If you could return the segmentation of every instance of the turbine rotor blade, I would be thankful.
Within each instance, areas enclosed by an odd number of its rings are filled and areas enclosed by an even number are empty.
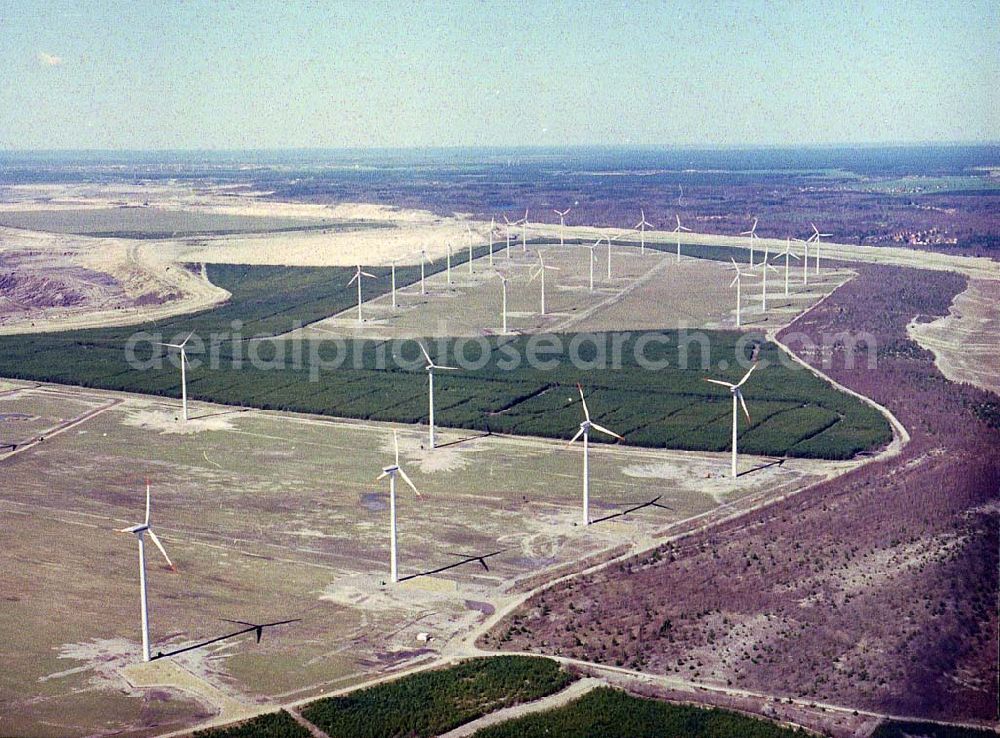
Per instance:
[[[740,403],[748,421],[750,421],[750,415],[747,408],[745,401],[741,392],[737,389],[736,394],[739,399]]]
[[[623,436],[595,423],[592,423],[591,426],[594,429],[607,435],[617,438],[621,440],[625,440]]]
[[[736,386],[733,384],[728,382],[706,378],[702,381],[704,381],[726,387],[732,389]]]
[[[151,486],[148,480],[146,482],[146,496],[145,519],[145,525],[149,526],[150,518],[150,510],[151,490]]]
[[[583,407],[585,414],[586,420],[590,420],[589,410],[586,402],[582,388],[582,385],[578,383],[577,385]]]
[[[425,347],[422,341],[417,341],[418,345],[426,360],[429,365],[433,366],[434,364]]]
[[[735,385],[737,388],[743,385],[748,379],[752,373],[757,367],[757,363],[754,363],[748,371],[740,381],[740,382]]]
[[[406,483],[414,492],[419,498],[422,495],[403,469],[399,467],[398,471],[401,477]]]
[[[171,569],[176,571],[176,568],[170,559],[165,549],[159,539],[153,531],[152,529],[148,529],[149,536],[153,542],[160,551]]]
[[[581,427],[577,432],[572,438],[572,439],[565,444],[567,446],[571,445],[579,439],[584,433],[584,429]]]

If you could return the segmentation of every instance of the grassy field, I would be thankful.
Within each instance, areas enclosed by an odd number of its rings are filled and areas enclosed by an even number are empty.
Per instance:
[[[737,379],[750,349],[740,332],[704,330],[704,352],[698,339],[687,341],[682,332],[668,330],[642,333],[558,334],[559,350],[544,355],[548,368],[526,366],[535,345],[531,336],[480,336],[474,341],[443,339],[430,346],[439,363],[454,364],[460,348],[470,369],[438,377],[437,422],[451,427],[567,438],[579,424],[580,408],[573,405],[574,385],[582,381],[592,395],[597,420],[625,435],[629,445],[720,451],[728,447],[728,396],[702,380],[706,375]],[[220,341],[217,369],[192,366],[189,376],[189,396],[213,402],[368,419],[414,423],[426,421],[426,381],[415,342],[398,346],[403,362],[380,361],[394,346],[379,340],[305,341],[301,366],[290,360],[295,341]],[[839,459],[885,444],[891,436],[887,421],[874,409],[833,389],[806,371],[781,364],[782,356],[776,345],[761,344],[762,367],[745,390],[753,420],[743,431],[743,448],[754,453]],[[163,340],[180,340],[192,330],[201,338],[216,333],[232,336],[276,335],[349,308],[357,300],[348,269],[220,266],[209,266],[209,278],[232,293],[232,300],[218,309],[140,327]],[[123,348],[133,331],[113,329],[0,338],[0,375],[167,396],[179,396],[179,371],[167,360],[142,371],[129,366]],[[389,288],[388,269],[377,270],[365,288],[373,296]],[[618,342],[622,362],[603,364],[601,350]],[[164,355],[146,341],[135,350],[140,361]],[[398,285],[419,279],[419,268],[397,269]],[[247,359],[251,349],[268,368],[252,368]],[[642,359],[668,364],[654,371],[644,367]],[[199,360],[197,337],[189,357]],[[439,260],[428,271],[440,272],[444,265]],[[456,254],[456,267],[468,256]]]
[[[389,226],[375,221],[352,221],[266,216],[253,216],[186,210],[169,210],[141,207],[110,207],[102,208],[31,210],[0,212],[0,226],[48,232],[103,237],[138,239],[158,239],[179,237],[281,232],[307,230],[354,230]]]
[[[559,691],[573,681],[573,677],[561,669],[555,661],[543,658],[513,656],[475,659],[444,669],[423,672],[339,697],[320,700],[303,708],[302,715],[329,735],[363,738],[393,738],[398,735],[416,738],[432,738],[496,710],[535,700]]]
[[[706,709],[639,698],[612,688],[598,687],[570,704],[540,713],[525,716],[482,729],[474,734],[475,738],[621,738],[784,738],[804,735],[803,731],[781,727],[773,723],[721,709]]]

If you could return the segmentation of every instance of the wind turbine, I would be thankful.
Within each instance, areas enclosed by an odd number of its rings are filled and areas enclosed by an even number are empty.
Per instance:
[[[705,381],[729,388],[733,399],[732,424],[732,441],[731,474],[734,479],[737,478],[737,435],[738,413],[737,402],[741,405],[748,421],[750,420],[750,416],[740,388],[744,385],[758,364],[755,363],[738,383],[735,384],[723,381],[705,378]]]
[[[522,252],[526,253],[527,232],[528,226],[528,209],[526,208],[524,217],[520,220],[522,227]]]
[[[506,235],[506,257],[509,261],[510,258],[511,236],[511,226],[517,224],[510,221],[504,213],[503,217],[505,222],[506,228],[505,227]]]
[[[755,216],[751,229],[741,233],[738,235],[745,235],[749,236],[750,244],[750,254],[749,265],[752,269],[754,265],[754,243],[756,238],[757,240],[756,229],[758,220]]]
[[[501,310],[502,322],[502,335],[508,335],[507,324],[507,289],[508,279],[502,274],[498,272],[498,275],[501,281],[502,289],[502,306]]]
[[[828,237],[832,235],[831,233],[821,233],[813,223],[810,223],[814,232],[812,236],[807,240],[815,242],[815,273],[818,275],[820,271],[820,237]]]
[[[736,273],[729,287],[736,286],[736,327],[741,327],[741,279],[744,277],[752,277],[757,276],[749,271],[743,272],[732,258],[730,258]]]
[[[467,225],[468,241],[468,268],[469,274],[473,274],[473,235],[471,230],[471,226]]]
[[[395,460],[394,464],[383,468],[382,473],[377,477],[376,482],[388,476],[390,489],[390,515],[391,537],[390,552],[391,558],[390,565],[391,579],[393,583],[398,583],[397,552],[397,527],[396,504],[396,476],[400,476],[403,480],[414,492],[418,497],[422,496],[400,465],[399,456],[398,436],[394,429],[393,434],[395,454]]]
[[[451,370],[457,370],[456,367],[435,364],[429,355],[422,342],[417,342],[427,362],[424,369],[428,372],[429,388],[429,445],[430,449],[435,449],[435,435],[434,372],[435,369]]]
[[[186,390],[186,367],[187,363],[186,354],[186,345],[193,335],[193,330],[180,344],[160,343],[159,345],[170,348],[178,349],[180,362],[182,398],[182,417],[185,423],[188,419],[187,393]]]
[[[641,255],[644,255],[645,251],[645,227],[655,227],[645,219],[644,209],[641,209],[641,219],[634,228],[640,230],[641,240]]]
[[[545,286],[545,272],[549,270],[559,271],[559,267],[545,266],[540,248],[538,252],[539,265],[529,279],[529,283],[540,277],[541,297],[541,315],[546,315],[546,303],[545,299],[546,295]]]
[[[603,238],[599,238],[593,245],[587,246],[590,252],[589,267],[589,291],[594,292],[594,266],[597,261],[595,250],[600,244]]]
[[[451,286],[451,267],[452,247],[449,241],[447,245],[446,268],[446,280],[448,285]]]
[[[571,445],[582,436],[583,442],[583,515],[582,519],[584,525],[590,525],[589,508],[589,494],[590,490],[589,469],[589,433],[591,429],[595,430],[620,440],[625,440],[622,436],[591,421],[589,412],[581,385],[577,384],[585,416],[584,421],[580,423],[579,429],[567,445]]]
[[[143,660],[146,662],[150,661],[149,623],[144,535],[148,533],[150,538],[163,555],[167,563],[172,570],[176,571],[176,567],[172,563],[163,546],[151,528],[150,519],[150,485],[147,479],[146,488],[146,503],[145,518],[143,523],[119,530],[120,533],[131,533],[135,535],[138,543],[139,553],[140,590],[143,651]]]
[[[553,210],[553,212],[559,216],[560,220],[560,246],[564,248],[564,236],[565,216],[570,212],[571,208],[567,208],[565,211]]]
[[[681,248],[681,232],[691,232],[691,229],[682,226],[680,221],[679,214],[675,214],[677,224],[673,232],[677,235],[676,248],[676,259],[679,264],[681,255],[680,246]]]
[[[426,294],[425,285],[425,264],[430,263],[430,259],[427,256],[425,249],[421,249],[420,270],[421,270],[420,285],[421,296]]]
[[[494,242],[495,216],[491,216],[491,223],[489,233],[489,266],[492,268],[494,264],[493,250]]]
[[[790,259],[793,258],[799,260],[799,256],[791,252],[790,247],[791,239],[786,237],[786,249],[783,253],[776,256],[776,260],[784,256],[785,258],[784,283],[784,296],[787,297],[789,296]]]
[[[392,306],[395,310],[397,306],[396,289],[396,265],[398,258],[391,259],[391,290]]]
[[[348,286],[356,282],[357,284],[358,310],[358,322],[363,323],[362,314],[362,277],[375,278],[375,275],[362,271],[361,265],[357,265],[355,276],[349,281]]]
[[[617,239],[623,236],[625,232],[621,232],[613,235],[608,235],[606,238],[608,246],[607,259],[607,278],[610,280],[612,276],[611,266],[612,256],[612,238]]]
[[[766,314],[767,308],[767,276],[768,270],[773,271],[777,273],[777,271],[767,260],[767,253],[765,250],[765,260],[760,263],[762,270],[762,312]]]

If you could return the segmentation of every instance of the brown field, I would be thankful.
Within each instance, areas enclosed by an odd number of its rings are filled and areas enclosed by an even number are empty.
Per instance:
[[[731,483],[725,455],[633,450],[601,445],[592,451],[592,516],[605,518],[658,496],[673,509],[645,508],[583,528],[579,524],[580,450],[549,441],[441,433],[444,446],[431,453],[422,448],[426,435],[413,427],[400,430],[404,465],[425,496],[399,495],[401,576],[444,570],[388,587],[387,489],[373,479],[390,457],[390,427],[195,404],[188,426],[176,422],[177,403],[65,388],[9,389],[0,399],[0,411],[34,418],[0,422],[3,441],[21,445],[44,434],[45,439],[0,457],[5,484],[0,495],[0,545],[14,565],[0,571],[0,646],[6,668],[0,682],[4,732],[27,736],[90,734],[102,728],[138,735],[183,727],[225,710],[230,717],[437,658],[528,583],[590,557],[648,547],[683,520],[742,509],[844,471],[850,464],[791,460],[778,467],[758,458],[759,470]],[[238,630],[223,618],[263,622],[299,617],[302,621],[267,630],[259,647],[249,634],[171,657],[179,670],[129,668],[138,658],[138,603],[135,541],[113,530],[141,520],[143,479],[153,481],[153,523],[178,568],[174,574],[148,549],[153,650],[168,653]],[[448,569],[465,555],[497,552],[486,571],[475,561]],[[427,645],[415,639],[421,630],[433,634]]]

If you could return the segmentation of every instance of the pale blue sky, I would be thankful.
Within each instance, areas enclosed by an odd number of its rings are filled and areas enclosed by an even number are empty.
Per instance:
[[[63,148],[242,148],[563,145],[583,144],[748,145],[1000,140],[1000,4],[996,0],[913,2],[617,2],[543,0],[496,2],[260,2],[129,2],[0,0],[0,149]]]

